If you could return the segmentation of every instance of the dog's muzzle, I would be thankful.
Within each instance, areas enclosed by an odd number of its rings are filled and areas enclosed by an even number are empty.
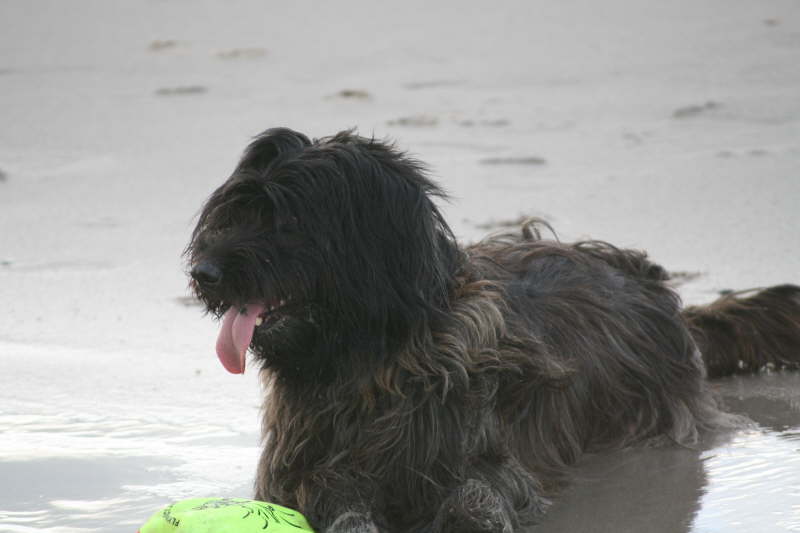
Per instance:
[[[192,267],[190,274],[193,279],[198,283],[202,285],[211,286],[217,285],[222,279],[222,270],[214,264],[208,261],[200,261]]]

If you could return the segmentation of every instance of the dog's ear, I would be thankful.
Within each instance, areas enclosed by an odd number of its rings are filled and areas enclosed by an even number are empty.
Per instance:
[[[461,256],[453,234],[434,202],[435,198],[447,199],[446,195],[438,185],[429,178],[424,164],[396,148],[393,142],[360,137],[348,130],[325,140],[322,146],[327,151],[326,162],[334,161],[335,172],[329,172],[330,181],[339,185],[329,198],[338,203],[336,211],[348,214],[342,229],[342,249],[346,249],[351,257],[360,257],[369,268],[369,272],[349,272],[356,287],[352,292],[362,298],[365,293],[376,293],[372,298],[377,307],[384,306],[384,310],[372,309],[375,316],[390,312],[396,316],[405,314],[412,323],[422,312],[447,305]]]
[[[238,165],[235,173],[254,173],[262,174],[266,172],[271,165],[278,161],[298,154],[311,145],[311,141],[303,134],[285,127],[278,127],[266,130],[257,136],[246,149]]]
[[[424,169],[413,161],[400,159],[405,163],[406,171],[403,177],[403,193],[394,188],[385,206],[388,222],[394,229],[391,250],[391,264],[400,268],[391,274],[400,278],[405,289],[413,288],[412,293],[421,296],[426,303],[444,304],[452,287],[454,274],[461,257],[454,235],[434,202],[434,198],[447,198],[440,188],[425,176]]]

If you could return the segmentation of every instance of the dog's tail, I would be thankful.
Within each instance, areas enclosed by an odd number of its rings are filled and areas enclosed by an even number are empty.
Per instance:
[[[741,373],[752,373],[764,368],[800,368],[800,287],[787,284],[756,290],[731,293],[706,306],[695,306],[684,309],[683,315],[702,354],[709,378]]]

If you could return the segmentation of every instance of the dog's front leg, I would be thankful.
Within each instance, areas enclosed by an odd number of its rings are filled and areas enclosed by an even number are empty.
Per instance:
[[[442,504],[437,513],[431,528],[431,533],[511,533],[514,529],[511,515],[514,511],[509,509],[503,497],[497,491],[484,481],[476,479],[468,479],[454,491]]]
[[[343,505],[339,504],[330,506],[322,506],[324,516],[312,516],[312,521],[321,533],[379,533],[384,530],[379,526],[374,513],[365,506],[361,505]]]
[[[377,489],[369,490],[372,485],[367,480],[342,475],[333,480],[316,477],[315,482],[303,487],[301,493],[309,497],[300,504],[300,509],[315,529],[320,533],[380,533],[384,530],[378,498],[379,493]]]
[[[374,511],[367,506],[359,503],[346,503],[341,499],[341,495],[332,495],[330,499],[320,492],[317,502],[304,514],[319,533],[381,533],[385,529],[379,526],[381,522]]]
[[[333,522],[330,526],[325,529],[325,533],[379,533],[378,525],[373,520],[370,514],[356,511],[347,511],[340,514]]]

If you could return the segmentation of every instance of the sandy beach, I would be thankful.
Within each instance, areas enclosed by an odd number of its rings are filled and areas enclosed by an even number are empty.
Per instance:
[[[218,325],[188,298],[182,253],[202,201],[227,177],[250,137],[269,127],[284,125],[318,138],[348,128],[395,141],[424,162],[453,198],[442,208],[458,237],[468,243],[532,215],[548,219],[563,240],[591,237],[643,250],[678,276],[680,295],[690,304],[712,301],[721,291],[800,281],[800,4],[792,0],[671,2],[621,0],[545,2],[510,1],[496,6],[474,1],[384,3],[350,0],[332,3],[159,0],[113,2],[4,0],[0,8],[0,292],[6,313],[0,323],[0,532],[132,532],[162,504],[191,496],[249,496],[258,453],[260,392],[255,373],[231,377],[213,354]],[[706,450],[638,453],[586,462],[576,483],[537,531],[682,531],[689,532],[800,531],[799,376],[775,373],[718,383],[730,408],[750,415],[760,426]]]

